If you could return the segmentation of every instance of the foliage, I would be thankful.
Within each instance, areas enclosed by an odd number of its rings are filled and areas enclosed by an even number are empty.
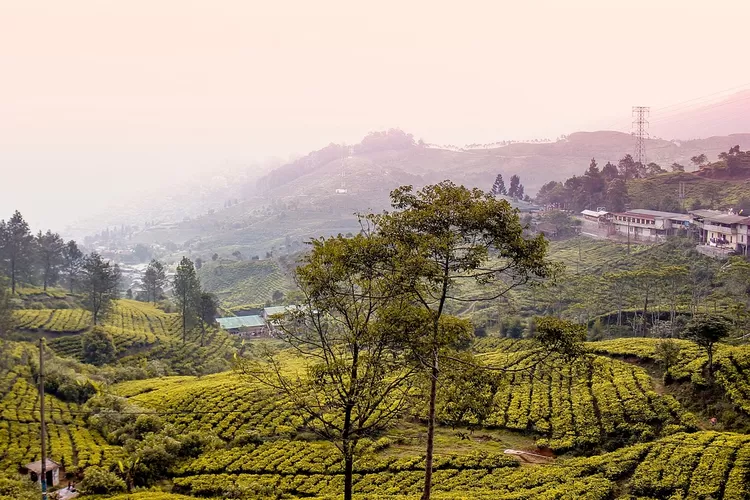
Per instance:
[[[506,195],[507,191],[505,185],[502,174],[498,174],[493,185],[491,189],[491,193],[495,196],[502,195]]]
[[[160,261],[153,259],[149,264],[143,276],[143,280],[142,281],[147,301],[151,301],[155,304],[162,296],[164,287],[167,285],[168,281],[164,266]]]
[[[105,329],[96,327],[81,336],[81,347],[83,360],[88,363],[99,366],[112,362],[115,358],[116,354],[116,349],[111,335],[109,335]]]
[[[0,472],[0,500],[35,500],[39,498],[40,494],[40,490],[26,477],[4,475]]]
[[[10,332],[10,331],[16,327],[16,316],[14,313],[11,301],[11,293],[6,287],[3,279],[0,276],[0,340],[4,339]]]
[[[410,383],[414,370],[404,366],[400,356],[400,341],[409,330],[402,327],[407,323],[396,315],[406,314],[400,282],[393,273],[393,255],[387,241],[375,235],[360,234],[351,238],[339,237],[313,240],[312,249],[296,272],[300,290],[305,298],[302,307],[287,314],[287,318],[272,318],[281,339],[298,352],[304,361],[305,375],[284,373],[283,365],[271,351],[264,355],[264,365],[253,362],[239,364],[243,373],[275,389],[291,400],[293,404],[308,420],[306,426],[325,439],[335,444],[343,456],[345,464],[344,499],[350,499],[352,494],[352,466],[359,442],[387,428],[403,411],[408,401]]]
[[[198,307],[198,313],[201,329],[201,346],[204,346],[205,335],[207,326],[212,327],[216,325],[216,319],[218,315],[219,303],[217,298],[214,294],[206,292],[202,292],[200,296]]]
[[[83,480],[79,483],[78,488],[82,493],[89,494],[113,494],[124,491],[126,486],[124,481],[114,473],[100,466],[93,466],[86,469]]]
[[[38,349],[27,344],[7,342],[1,346],[0,353],[10,357],[9,363],[0,363],[0,471],[17,470],[17,466],[40,459],[39,431],[38,392],[34,382],[35,371],[34,362],[39,357]],[[109,446],[97,431],[86,426],[81,416],[81,406],[74,402],[66,402],[52,394],[45,394],[45,404],[47,409],[48,457],[64,465],[66,471],[74,473],[89,466],[102,464],[116,455],[116,450]],[[49,367],[56,371],[55,362]]]
[[[419,306],[424,310],[429,328],[421,337],[427,342],[427,350],[419,353],[419,358],[430,374],[431,384],[429,400],[427,450],[424,499],[429,499],[430,495],[435,414],[440,353],[443,346],[440,338],[441,322],[447,301],[455,299],[454,293],[457,283],[468,280],[481,284],[485,292],[481,300],[496,300],[511,290],[532,280],[550,276],[551,268],[545,259],[547,244],[542,236],[526,240],[517,212],[507,203],[477,189],[471,190],[444,180],[441,184],[427,186],[415,194],[411,186],[404,186],[393,191],[391,196],[394,212],[369,217],[380,233],[398,249],[403,276],[401,281],[411,285]],[[490,262],[490,254],[500,259]]]
[[[666,372],[669,372],[670,368],[678,363],[681,353],[680,345],[674,339],[668,338],[663,338],[654,346],[654,354],[656,358]]]
[[[39,232],[36,237],[36,246],[40,262],[40,266],[43,280],[43,288],[46,292],[48,286],[57,284],[61,268],[63,264],[63,250],[65,246],[65,241],[57,234],[49,230],[45,233]]]
[[[15,294],[17,284],[20,278],[26,278],[27,282],[31,276],[33,262],[34,240],[27,223],[19,211],[15,211],[7,222],[0,220],[0,258],[7,266],[6,272],[11,282],[11,293]]]
[[[200,297],[201,291],[200,284],[192,261],[186,257],[183,257],[179,264],[175,275],[173,279],[173,294],[177,303],[182,326],[182,331],[183,343],[185,343],[188,329],[194,325],[197,319],[200,302]]]
[[[709,376],[712,376],[714,368],[713,363],[713,352],[715,344],[729,335],[729,327],[727,321],[720,317],[712,316],[701,316],[694,317],[684,330],[683,335],[694,342],[705,350],[708,356],[708,368]]]
[[[71,294],[74,292],[74,288],[80,278],[80,274],[84,261],[84,255],[74,240],[69,240],[62,250],[63,272],[68,285],[68,289]]]
[[[558,237],[569,237],[575,235],[578,230],[579,232],[581,223],[579,220],[575,219],[567,212],[560,210],[549,210],[544,213],[540,219],[542,222],[546,222],[555,226]]]
[[[716,357],[714,375],[717,383],[725,392],[731,401],[746,413],[750,415],[750,348],[743,346],[734,347],[718,343],[714,348]],[[680,355],[676,363],[671,365],[667,374],[675,380],[690,381],[702,387],[706,382],[703,375],[704,369],[708,362],[707,353],[693,341],[673,339],[674,344],[679,347]],[[632,356],[651,361],[658,361],[657,347],[663,340],[650,338],[625,338],[588,344],[590,351],[615,356]]]
[[[91,312],[94,325],[98,325],[110,311],[113,300],[117,298],[121,275],[119,267],[106,261],[98,253],[92,253],[84,258],[83,266],[82,287],[84,295],[84,303],[87,309]]]

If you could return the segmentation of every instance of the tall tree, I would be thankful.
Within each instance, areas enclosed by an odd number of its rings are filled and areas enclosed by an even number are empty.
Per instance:
[[[13,329],[14,323],[13,307],[11,301],[11,293],[7,288],[4,277],[0,276],[0,341],[6,337],[9,332]]]
[[[199,305],[199,316],[201,328],[201,346],[204,346],[204,340],[207,326],[211,326],[215,325],[219,307],[219,302],[217,298],[214,294],[206,292],[202,292],[200,296]]]
[[[0,255],[7,265],[7,272],[11,282],[11,293],[15,295],[17,283],[19,276],[30,275],[33,261],[33,249],[34,239],[30,231],[28,223],[24,219],[20,212],[16,211],[10,219],[6,222],[0,220]]]
[[[706,351],[708,359],[708,368],[709,378],[713,379],[714,368],[713,363],[713,353],[715,344],[729,335],[729,325],[723,318],[708,316],[699,316],[693,318],[684,330],[683,335],[694,342]]]
[[[502,174],[498,174],[492,187],[491,192],[494,196],[502,195],[506,195],[507,191],[505,185]]]
[[[470,190],[447,180],[414,193],[411,186],[400,187],[390,194],[395,212],[370,217],[382,234],[399,248],[399,260],[409,278],[404,281],[413,284],[412,290],[426,316],[428,328],[426,335],[421,336],[420,343],[428,355],[419,356],[430,377],[430,388],[424,495],[425,500],[429,499],[431,494],[437,390],[441,363],[441,336],[448,303],[478,300],[494,301],[515,288],[537,278],[545,278],[551,275],[552,267],[545,259],[548,244],[542,236],[526,239],[518,215],[506,201],[497,199],[476,189]],[[483,295],[472,298],[462,297],[457,291],[461,282],[472,281],[482,285]]]
[[[161,296],[168,281],[164,265],[158,260],[152,259],[143,275],[142,283],[148,300],[152,301],[154,305]]]
[[[685,167],[682,165],[676,162],[675,162],[671,165],[670,169],[671,167],[672,172],[685,172]]]
[[[188,329],[193,326],[198,318],[198,314],[201,290],[200,283],[193,263],[188,257],[183,257],[177,267],[176,273],[173,279],[173,293],[177,303],[181,319],[183,343],[185,343]]]
[[[240,366],[245,374],[275,389],[287,397],[306,420],[306,425],[324,439],[334,444],[342,455],[344,463],[344,500],[351,500],[353,485],[353,464],[361,440],[375,435],[384,429],[403,412],[410,397],[410,382],[416,369],[404,363],[399,346],[408,326],[423,324],[421,311],[402,301],[402,283],[394,272],[393,252],[387,241],[371,234],[362,234],[349,238],[341,236],[313,241],[311,251],[296,270],[296,280],[303,298],[302,307],[275,319],[279,337],[298,353],[303,363],[302,370],[288,370],[272,352],[265,353],[259,362],[241,361]]]
[[[654,175],[658,175],[667,172],[659,165],[654,162],[651,162],[646,165],[646,170],[647,174],[652,176]]]
[[[601,173],[604,179],[605,183],[607,183],[618,177],[619,174],[617,166],[608,161],[606,165],[602,168]]]
[[[515,198],[522,197],[523,192],[523,188],[520,182],[520,177],[515,174],[510,177],[510,184],[508,190],[508,196]],[[521,194],[519,197],[519,189],[520,188]]]
[[[60,235],[49,230],[45,233],[39,232],[36,237],[36,247],[38,251],[44,291],[46,291],[48,286],[57,284],[61,269],[64,263],[63,251],[65,247],[65,242]]]
[[[618,163],[618,170],[619,174],[623,179],[628,180],[640,177],[640,170],[639,172],[640,165],[634,160],[630,154],[626,154]]]
[[[99,254],[94,252],[85,257],[82,269],[82,285],[84,296],[84,304],[92,314],[93,324],[97,325],[107,314],[110,310],[114,299],[118,297],[118,290],[121,279],[121,273],[118,265],[104,260]]]
[[[627,186],[624,180],[620,178],[615,178],[607,184],[606,198],[607,208],[610,212],[621,212],[625,210],[625,207],[629,199],[628,194]]]
[[[708,163],[708,161],[707,156],[703,153],[694,156],[690,159],[697,169],[700,168]]]
[[[74,285],[79,281],[81,271],[84,261],[84,255],[74,240],[69,240],[62,250],[63,266],[63,270],[70,294],[74,293]]]

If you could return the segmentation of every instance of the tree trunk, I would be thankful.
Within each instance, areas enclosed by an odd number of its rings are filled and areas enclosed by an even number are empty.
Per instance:
[[[353,493],[353,454],[347,451],[345,458],[345,473],[344,496],[344,500],[351,500]]]
[[[11,258],[11,293],[15,295],[16,289],[16,281],[15,264],[15,260]]]
[[[711,382],[713,379],[713,347],[714,346],[710,345],[707,347],[708,361],[708,368],[709,378]]]
[[[201,347],[204,347],[204,343],[205,331],[205,324],[202,318],[200,322],[201,324]]]
[[[435,346],[432,355],[431,381],[430,392],[428,427],[426,457],[425,476],[424,491],[422,496],[422,500],[429,500],[431,495],[431,490],[433,466],[434,434],[435,428],[436,406],[437,382],[439,370],[438,369],[438,351]]]

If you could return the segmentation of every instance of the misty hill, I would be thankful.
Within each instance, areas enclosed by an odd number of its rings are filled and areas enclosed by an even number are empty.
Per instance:
[[[133,236],[133,243],[173,242],[190,250],[193,257],[201,257],[206,262],[215,251],[225,258],[237,250],[247,257],[272,251],[276,257],[300,250],[302,242],[314,237],[359,231],[359,225],[353,214],[366,211],[377,211],[388,208],[388,194],[395,187],[406,184],[418,187],[446,179],[469,186],[488,190],[498,172],[507,179],[514,174],[519,175],[527,193],[532,195],[545,183],[551,180],[562,181],[573,175],[581,175],[594,156],[601,165],[607,161],[615,162],[633,150],[634,140],[630,134],[607,131],[574,133],[556,142],[540,143],[517,143],[484,149],[429,146],[400,130],[369,134],[361,143],[347,147],[333,143],[274,170],[250,185],[233,185],[247,195],[239,203],[178,223],[157,225]],[[712,160],[736,144],[745,149],[750,145],[750,133],[683,141],[649,140],[647,144],[648,161],[653,161],[667,168],[673,161],[689,166],[691,156],[704,153]]]

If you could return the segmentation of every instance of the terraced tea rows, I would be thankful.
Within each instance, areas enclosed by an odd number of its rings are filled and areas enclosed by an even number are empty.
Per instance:
[[[13,370],[0,370],[0,470],[14,471],[20,466],[40,458],[40,418],[37,388],[30,381],[31,373],[28,366],[21,365],[20,360]],[[64,402],[51,395],[46,395],[45,399],[48,427],[48,449],[49,457],[65,466],[69,472],[91,465],[98,465],[109,455],[113,453],[114,448],[110,447],[99,434],[86,428],[78,405]],[[27,355],[38,356],[31,347],[26,347]]]
[[[174,414],[165,415],[165,419],[176,426],[179,432],[200,431],[212,431],[224,439],[231,440],[244,433],[252,432],[264,436],[277,436],[292,435],[303,422],[299,416],[294,415],[288,402],[276,396],[265,388],[252,385],[236,376],[225,373],[198,378],[188,377],[169,377],[161,379],[127,382],[117,385],[116,390],[120,395],[128,396],[140,406]]]
[[[715,375],[716,380],[735,404],[750,415],[750,346],[733,346],[718,344],[714,355]],[[589,343],[590,350],[603,354],[621,356],[632,356],[653,362],[657,361],[656,347],[660,341],[652,338],[625,338],[619,339]],[[705,384],[703,370],[707,360],[706,354],[693,343],[686,340],[673,340],[680,350],[677,363],[668,370],[675,380],[690,380],[699,384]]]
[[[56,333],[74,333],[82,331],[88,328],[91,324],[91,314],[87,311],[80,309],[27,309],[15,311],[15,319],[18,328],[32,330],[43,330]]]
[[[482,357],[491,365],[509,366],[509,359],[515,368],[527,363],[530,370],[511,373],[509,382],[494,398],[495,409],[484,425],[502,427],[522,431],[532,431],[545,436],[537,443],[559,450],[592,446],[616,437],[623,442],[642,441],[666,434],[692,429],[696,426],[695,416],[684,411],[674,398],[657,394],[653,389],[650,377],[643,369],[621,362],[598,356],[562,368],[548,369],[541,365],[534,366],[534,356],[525,354],[533,351],[489,353]]]
[[[639,367],[597,356],[587,362],[557,370],[534,369],[511,374],[508,383],[495,396],[493,411],[483,425],[533,433],[540,437],[538,443],[556,450],[591,447],[605,443],[616,436],[620,442],[641,441],[672,433],[696,428],[695,417],[682,409],[674,398],[657,394],[653,389],[649,375]],[[235,375],[219,374],[200,378],[174,378],[128,382],[118,385],[116,391],[131,398],[141,406],[167,412],[179,412],[167,418],[181,431],[212,430],[228,441],[245,432],[256,432],[264,436],[293,435],[303,422],[284,399],[277,397],[265,387],[253,385]],[[531,350],[488,354],[483,357],[492,364],[507,363],[511,359],[518,365],[529,361]]]
[[[519,468],[504,463],[461,466],[459,457],[445,462],[435,472],[435,498],[451,499],[468,498],[527,498],[541,499],[566,498],[609,499],[626,492],[641,498],[709,498],[735,500],[747,498],[750,493],[750,436],[730,433],[700,432],[692,434],[681,433],[657,441],[626,447],[614,452],[592,457],[558,460],[554,464]],[[206,473],[174,478],[175,489],[183,493],[220,497],[239,489],[269,496],[288,495],[301,497],[334,498],[341,491],[343,476],[337,469],[323,471],[296,466],[306,463],[305,448],[290,442],[291,450],[304,450],[300,452],[274,453],[272,445],[262,451],[268,454],[266,462],[275,464],[288,472],[247,474],[239,466],[222,474]],[[391,468],[360,471],[355,478],[355,491],[359,498],[412,498],[420,493],[422,474],[412,468],[421,464],[416,457],[413,462],[402,458],[399,464],[409,464],[400,470],[396,464]],[[242,464],[242,457],[238,455],[233,463]],[[290,464],[292,469],[284,469],[284,464]]]

